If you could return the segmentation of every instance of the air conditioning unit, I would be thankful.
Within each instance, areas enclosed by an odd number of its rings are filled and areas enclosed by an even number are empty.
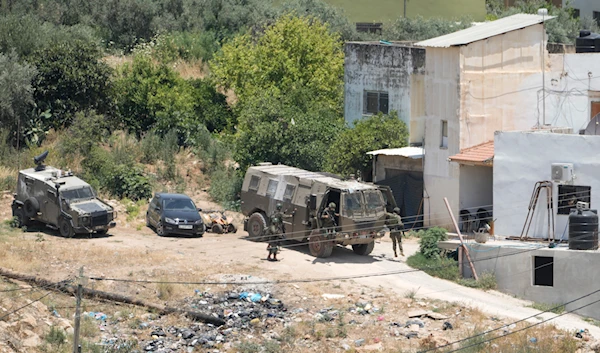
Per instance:
[[[565,181],[565,182],[573,180],[573,164],[569,163],[553,163],[551,166],[551,170],[552,180],[557,181]]]

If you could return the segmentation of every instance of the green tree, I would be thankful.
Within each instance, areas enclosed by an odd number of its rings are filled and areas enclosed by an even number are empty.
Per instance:
[[[329,31],[329,27],[318,20],[310,17],[295,17],[286,14],[274,24],[265,28],[264,33],[255,38],[247,34],[238,36],[223,46],[222,51],[216,55],[211,64],[211,69],[214,80],[223,87],[233,89],[241,102],[261,92],[272,91],[278,96],[287,94],[300,88],[305,88],[312,92],[315,97],[319,97],[321,103],[337,109],[341,107],[343,88],[343,65],[344,57],[339,37]]]
[[[342,9],[331,5],[322,0],[288,0],[282,4],[281,8],[283,14],[291,13],[300,16],[312,16],[318,19],[323,23],[327,23],[331,31],[339,34],[342,40],[358,40],[360,37],[356,30],[354,23],[351,22]]]
[[[16,138],[21,139],[22,137],[16,135],[19,126],[21,132],[26,130],[29,120],[28,118],[33,108],[33,89],[31,85],[31,81],[36,74],[35,68],[27,63],[21,63],[17,54],[13,51],[7,54],[0,53],[0,125],[4,128],[8,128],[10,137],[12,143],[16,142]],[[6,141],[0,141],[1,144]]]
[[[339,135],[329,150],[327,158],[327,165],[329,171],[343,175],[353,174],[359,172],[365,177],[370,176],[372,171],[372,165],[369,157],[366,153],[370,151],[386,148],[398,148],[407,146],[408,138],[408,131],[404,122],[399,119],[396,112],[392,111],[390,115],[378,114],[354,122],[353,128],[347,129]]]
[[[191,12],[196,8],[199,10],[198,16],[202,30],[216,33],[218,40],[230,38],[239,33],[261,25],[274,17],[273,5],[272,1],[260,0],[190,0],[187,5]]]
[[[37,67],[38,72],[33,81],[34,93],[34,98],[39,111],[48,113],[43,124],[45,128],[68,126],[76,112],[94,110],[101,114],[110,113],[111,109],[111,80],[112,70],[108,65],[101,61],[101,52],[95,45],[81,41],[75,41],[57,44],[36,52],[32,58],[32,64]]]
[[[251,98],[246,100],[240,110],[239,121],[235,142],[234,159],[239,163],[242,170],[251,165],[261,162],[281,163],[315,171],[322,170],[325,157],[337,135],[343,128],[343,119],[335,110],[322,105],[307,89],[295,91],[283,96],[279,95],[272,90],[264,91]]]

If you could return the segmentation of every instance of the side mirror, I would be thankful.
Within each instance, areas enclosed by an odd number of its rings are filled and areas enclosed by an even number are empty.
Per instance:
[[[317,195],[313,194],[311,194],[309,198],[309,209],[314,211],[315,210],[317,209]]]
[[[201,208],[197,208],[198,213],[199,212],[202,212],[202,209]]]

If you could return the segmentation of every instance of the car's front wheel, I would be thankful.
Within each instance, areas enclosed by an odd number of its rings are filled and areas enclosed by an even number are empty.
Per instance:
[[[59,220],[59,229],[61,236],[65,237],[66,238],[72,238],[74,235],[74,231],[72,226],[70,220],[67,219],[63,217],[62,216]]]
[[[30,221],[29,217],[26,216],[24,211],[22,208],[18,208],[13,211],[13,216],[17,218],[17,222],[18,222],[17,226],[20,228],[25,227],[29,225]]]
[[[156,226],[156,232],[158,236],[165,236],[165,232],[164,227],[162,222],[159,222]]]

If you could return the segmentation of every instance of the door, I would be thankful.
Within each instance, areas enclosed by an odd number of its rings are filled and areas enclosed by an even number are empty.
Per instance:
[[[391,213],[393,212],[394,208],[396,208],[397,204],[393,195],[392,191],[390,187],[386,185],[378,185],[379,190],[382,192],[383,197],[386,204],[386,212]]]
[[[591,114],[590,119],[593,119],[596,115],[600,114],[600,102],[591,102]]]
[[[45,222],[52,224],[57,225],[57,221],[60,214],[60,207],[58,202],[58,198],[57,191],[49,188],[47,190],[41,206],[42,210],[42,217]]]

